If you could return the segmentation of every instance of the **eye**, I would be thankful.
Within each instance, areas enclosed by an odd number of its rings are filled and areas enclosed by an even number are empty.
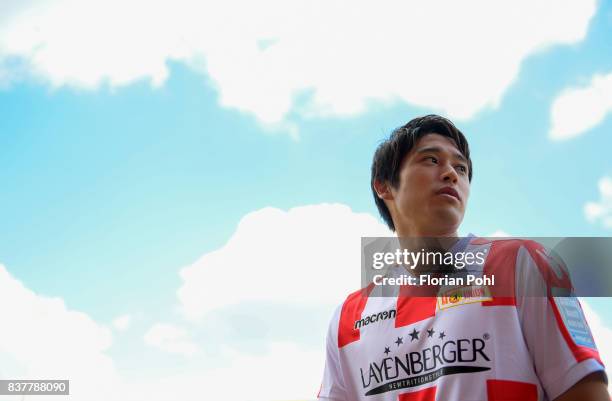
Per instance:
[[[430,160],[433,162],[431,163],[437,164],[438,160],[437,158],[432,156],[427,156],[429,157],[425,157],[423,160]]]
[[[458,165],[457,168],[460,172],[464,174],[467,173],[467,167],[464,165]]]

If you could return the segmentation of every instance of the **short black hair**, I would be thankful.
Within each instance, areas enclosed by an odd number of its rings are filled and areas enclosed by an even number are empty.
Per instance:
[[[389,211],[383,199],[379,198],[374,186],[374,181],[388,182],[393,188],[397,188],[399,183],[399,173],[404,159],[418,141],[423,136],[434,133],[451,138],[455,143],[458,149],[467,160],[468,166],[468,176],[470,183],[472,179],[472,162],[470,158],[469,146],[467,140],[461,131],[448,119],[437,115],[431,114],[425,116],[414,118],[406,124],[394,130],[388,139],[382,142],[375,151],[371,169],[371,189],[378,209],[383,219],[391,230],[395,232],[395,227]]]

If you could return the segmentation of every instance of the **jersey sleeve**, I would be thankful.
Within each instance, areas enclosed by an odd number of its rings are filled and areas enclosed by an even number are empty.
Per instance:
[[[536,372],[549,399],[553,400],[562,394],[587,375],[597,371],[605,371],[591,332],[578,299],[571,295],[573,290],[570,278],[562,262],[550,256],[542,245],[528,240],[519,250],[517,254],[516,286],[517,296],[517,310],[524,338],[531,355]]]
[[[340,307],[338,307],[335,312],[330,322],[326,338],[325,364],[322,383],[317,398],[319,400],[348,401],[348,400],[340,363],[338,341],[338,329],[339,323]]]

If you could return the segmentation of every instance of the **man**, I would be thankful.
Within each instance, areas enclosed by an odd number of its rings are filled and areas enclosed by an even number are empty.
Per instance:
[[[578,302],[575,298],[507,296],[452,298],[450,304],[447,297],[379,297],[370,296],[370,287],[351,294],[335,312],[328,331],[324,377],[318,397],[322,400],[477,401],[610,400],[604,368]],[[434,237],[454,243],[469,198],[472,168],[468,144],[463,134],[448,119],[429,114],[413,120],[393,132],[390,138],[378,147],[373,159],[371,185],[375,201],[383,219],[399,238]],[[509,240],[490,241],[485,239],[470,238],[453,244],[454,251],[469,249],[486,252],[486,259],[479,267],[483,273],[495,273],[519,292],[531,288],[570,287],[571,283],[557,279],[551,273],[550,261],[541,245],[531,241]]]

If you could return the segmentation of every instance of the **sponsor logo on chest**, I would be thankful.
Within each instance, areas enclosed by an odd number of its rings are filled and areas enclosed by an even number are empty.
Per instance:
[[[427,330],[414,328],[408,335],[399,337],[394,342],[391,338],[388,345],[381,346],[381,356],[370,362],[365,366],[359,368],[360,379],[364,393],[368,396],[395,390],[409,388],[436,381],[440,378],[448,375],[476,373],[490,370],[489,362],[491,358],[487,350],[487,344],[491,337],[487,332],[478,337],[453,338],[443,331],[438,331],[433,327]],[[414,346],[409,345],[415,340]]]

